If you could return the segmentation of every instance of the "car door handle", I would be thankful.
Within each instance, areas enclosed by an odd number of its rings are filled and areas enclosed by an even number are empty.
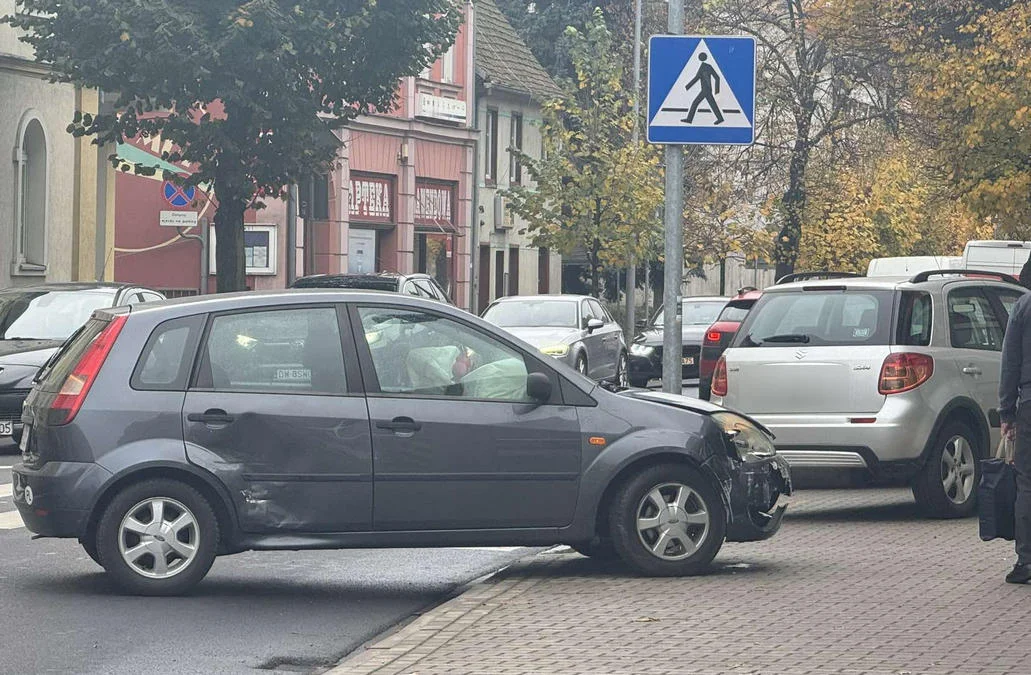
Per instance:
[[[421,424],[408,417],[397,417],[389,422],[377,422],[377,428],[383,430],[391,431],[398,434],[413,434],[421,429]]]
[[[209,425],[230,424],[235,420],[234,416],[226,413],[226,411],[219,409],[210,409],[202,413],[191,413],[187,415],[188,421],[192,422],[203,423]]]
[[[978,375],[982,374],[982,370],[980,368],[973,366],[967,366],[962,369],[962,373],[969,375]]]

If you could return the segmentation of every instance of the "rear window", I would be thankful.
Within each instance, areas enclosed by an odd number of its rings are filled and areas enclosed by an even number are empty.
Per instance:
[[[893,301],[893,292],[859,289],[853,291],[832,289],[765,294],[748,316],[735,341],[736,347],[781,347],[804,344],[812,346],[852,346],[885,345],[889,343]]]
[[[739,323],[744,321],[755,302],[754,300],[749,300],[745,301],[733,301],[724,308],[717,320],[719,322],[734,322]]]
[[[92,318],[70,337],[44,372],[39,386],[43,391],[54,392],[59,390],[86,350],[109,323],[109,319]]]

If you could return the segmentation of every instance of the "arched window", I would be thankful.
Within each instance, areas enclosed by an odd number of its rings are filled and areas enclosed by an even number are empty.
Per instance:
[[[19,146],[15,154],[17,166],[15,237],[16,243],[16,267],[19,272],[43,272],[46,268],[46,235],[48,215],[48,158],[46,138],[43,127],[38,119],[32,118],[24,125]]]

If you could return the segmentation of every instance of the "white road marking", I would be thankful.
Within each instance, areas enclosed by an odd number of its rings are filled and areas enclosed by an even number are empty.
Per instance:
[[[7,484],[0,484],[0,498],[12,496],[13,492],[13,485],[9,483]]]
[[[9,530],[18,529],[24,527],[24,523],[21,518],[20,513],[16,511],[0,513],[0,530]]]

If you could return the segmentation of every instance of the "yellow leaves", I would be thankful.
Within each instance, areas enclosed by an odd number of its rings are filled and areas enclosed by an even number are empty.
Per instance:
[[[124,31],[120,34],[119,38],[122,43],[127,42],[131,39],[130,35],[128,31]]]

